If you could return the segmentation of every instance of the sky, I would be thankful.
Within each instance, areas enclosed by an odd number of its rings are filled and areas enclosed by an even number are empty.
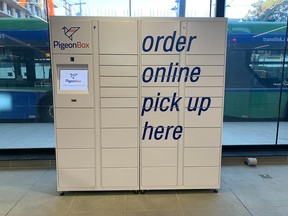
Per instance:
[[[129,0],[82,0],[80,1],[87,3],[82,5],[82,15],[91,16],[129,16]],[[131,0],[132,16],[176,16],[176,12],[170,9],[176,6],[175,0]],[[254,8],[250,6],[258,0],[226,0],[226,17],[233,18],[243,18],[247,14],[248,10]],[[206,17],[209,16],[210,0],[186,0],[186,16]],[[73,15],[79,12],[79,5],[72,5]],[[63,13],[63,9],[57,9],[56,11],[57,15]],[[79,3],[80,0],[68,0],[68,2],[72,3]],[[215,8],[215,3],[211,5]],[[212,0],[213,3],[217,0]]]

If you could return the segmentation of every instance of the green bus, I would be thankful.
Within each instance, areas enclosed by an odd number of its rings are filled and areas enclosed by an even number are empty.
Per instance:
[[[230,22],[228,26],[226,69],[225,96],[224,115],[224,120],[250,120],[275,120],[279,118],[286,121],[288,117],[288,55],[284,51],[286,47],[285,42],[287,43],[286,27],[286,23],[260,22]]]

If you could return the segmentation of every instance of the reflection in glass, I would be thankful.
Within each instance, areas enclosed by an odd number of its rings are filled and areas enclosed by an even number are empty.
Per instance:
[[[286,28],[286,33],[285,54],[285,58],[283,58],[282,63],[283,61],[284,68],[282,68],[282,73],[281,88],[282,88],[280,104],[280,110],[279,108],[280,116],[279,120],[278,131],[277,144],[279,145],[288,144],[288,46],[287,39],[288,35],[288,31]],[[288,23],[288,16],[287,19],[287,25]]]
[[[0,121],[24,121],[34,119],[40,120],[46,122],[53,122],[53,115],[49,114],[48,111],[53,104],[52,99],[51,72],[50,65],[50,59],[48,37],[47,24],[44,20],[29,18],[31,19],[0,18],[1,31],[0,50],[0,85],[1,101],[4,104],[11,104],[9,109],[0,108]]]
[[[284,57],[284,49],[286,29],[286,22],[272,21],[270,16],[264,16],[254,13],[261,1],[242,1],[237,0],[226,2],[226,14],[231,15],[228,25],[227,50],[225,92],[223,145],[259,145],[263,144],[276,145],[277,125],[278,117],[282,120],[287,119],[287,112],[288,98],[283,87],[282,101],[279,114],[279,106],[282,81],[282,73]],[[234,9],[239,11],[231,14]],[[263,4],[268,1],[262,1]]]

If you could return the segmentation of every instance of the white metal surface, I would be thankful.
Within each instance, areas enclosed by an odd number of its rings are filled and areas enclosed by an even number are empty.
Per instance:
[[[221,155],[221,143],[225,60],[227,19],[175,18],[171,19],[157,18],[111,18],[89,17],[51,17],[50,21],[53,70],[55,119],[58,184],[58,191],[91,190],[123,190],[220,188]],[[88,91],[59,91],[59,69],[64,68],[75,68],[88,68]],[[178,72],[182,68],[182,75]]]

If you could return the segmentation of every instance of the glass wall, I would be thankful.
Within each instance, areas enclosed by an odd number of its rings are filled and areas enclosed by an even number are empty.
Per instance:
[[[223,145],[276,145],[278,142],[288,144],[288,140],[284,138],[285,130],[288,135],[287,121],[288,103],[288,95],[286,82],[287,76],[287,56],[285,59],[285,46],[287,22],[287,13],[282,13],[288,9],[288,1],[283,1],[234,0],[226,2],[226,15],[229,19],[227,45],[226,84],[225,93],[224,124]],[[279,120],[282,122],[279,126]]]
[[[53,129],[53,109],[48,31],[47,15],[80,16],[155,17],[175,17],[179,16],[194,17],[214,17],[217,0],[102,0],[97,1],[89,0],[25,0],[17,1],[3,0],[0,5],[1,14],[0,23],[0,148],[51,148],[55,147]],[[229,19],[227,45],[227,56],[223,145],[277,145],[288,144],[288,98],[287,45],[285,53],[285,45],[287,21],[288,2],[283,0],[276,1],[268,0],[227,0],[225,9],[226,15]]]
[[[17,2],[13,1],[1,0],[0,35],[0,132],[0,149],[19,148],[31,148],[54,147],[53,123],[53,109],[52,86],[50,63],[49,38],[48,33],[47,13],[46,6],[43,1],[38,0]]]
[[[216,0],[203,0],[199,1],[195,0],[186,0],[186,11],[185,16],[188,17],[215,17],[215,14]]]

